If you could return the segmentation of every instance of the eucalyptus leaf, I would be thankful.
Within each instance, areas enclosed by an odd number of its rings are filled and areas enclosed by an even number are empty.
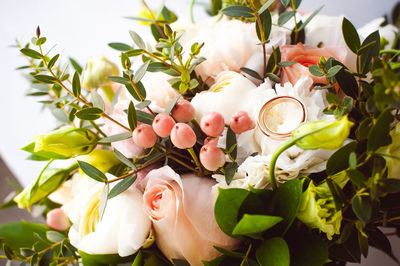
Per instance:
[[[126,177],[117,183],[111,190],[108,194],[108,199],[110,199],[122,193],[128,189],[135,181],[137,177],[136,174],[134,174],[127,177]]]
[[[136,72],[134,78],[134,83],[137,83],[142,79],[146,72],[149,66],[150,62],[151,61],[147,61],[139,67]]]
[[[138,121],[151,125],[153,123],[154,117],[154,116],[146,112],[140,110],[136,110],[137,118]]]
[[[128,78],[117,76],[109,76],[108,79],[115,82],[126,85],[129,84],[130,84],[130,80]]]
[[[240,70],[254,78],[259,80],[263,80],[263,78],[255,71],[251,69],[245,67],[241,67],[243,68],[240,68]]]
[[[258,10],[258,14],[260,14],[264,12],[266,10],[273,4],[274,4],[275,0],[269,0]]]
[[[34,59],[41,59],[42,57],[42,55],[38,52],[29,48],[24,48],[20,50],[21,53],[25,55]]]
[[[109,191],[109,185],[110,184],[106,183],[100,195],[99,207],[98,211],[99,213],[99,217],[100,221],[102,220],[107,204],[108,197]]]
[[[146,50],[146,46],[143,40],[137,33],[133,31],[129,31],[131,37],[135,44],[141,49]]]
[[[139,109],[143,109],[145,108],[151,104],[151,101],[149,100],[145,100],[135,105],[136,108]]]
[[[57,82],[57,78],[53,77],[54,76],[44,75],[35,75],[34,78],[44,83],[52,84],[56,82]]]
[[[66,236],[56,231],[47,231],[46,233],[46,237],[50,242],[55,243],[63,241],[66,237]]]
[[[82,74],[82,70],[83,70],[79,63],[74,59],[70,57],[69,60],[74,69],[80,74]]]
[[[237,145],[236,135],[232,130],[230,127],[228,127],[226,139],[226,149],[229,150],[232,146]],[[232,157],[232,158],[236,159],[237,155],[237,148],[236,146],[230,154]]]
[[[78,164],[81,169],[86,175],[99,182],[105,182],[107,181],[107,177],[99,170],[90,164],[83,161],[77,160]]]
[[[128,120],[129,126],[132,131],[137,127],[137,117],[136,110],[133,103],[132,104],[132,100],[129,104],[128,111]]]
[[[237,170],[238,166],[239,165],[235,162],[232,162],[227,164],[224,169],[225,169],[225,180],[228,185],[230,184]]]
[[[169,114],[170,114],[172,110],[177,102],[181,97],[181,95],[179,94],[177,95],[170,101],[168,105],[164,111],[164,113]]]
[[[114,147],[113,151],[114,155],[124,164],[129,167],[133,169],[136,169],[136,167],[131,160],[127,158],[120,152],[116,149]]]
[[[131,50],[133,48],[129,45],[124,43],[116,42],[112,42],[114,43],[108,43],[108,47],[109,46],[114,49],[120,51],[124,52],[127,51]]]
[[[132,134],[129,132],[125,132],[123,133],[122,133],[106,137],[100,140],[99,142],[104,143],[110,143],[119,141],[128,139],[128,138],[132,137]]]
[[[278,21],[278,25],[281,26],[282,26],[287,22],[294,16],[296,12],[292,11],[286,11],[279,15]]]
[[[261,23],[262,30],[263,32],[263,36],[261,36],[260,26],[259,23],[256,23],[256,32],[258,37],[260,41],[264,41],[268,40],[271,32],[272,24],[272,20],[271,15],[268,9],[259,15],[259,16]]]
[[[93,106],[100,109],[104,112],[105,108],[105,105],[103,99],[96,90],[94,90],[90,93],[91,95],[91,101],[93,104]]]
[[[245,6],[239,5],[231,5],[233,6],[229,6],[221,10],[221,11],[224,15],[232,17],[236,17],[253,18],[254,16],[254,11],[250,8]]]
[[[94,107],[92,108],[86,108],[79,111],[75,114],[79,119],[86,120],[96,120],[100,118],[102,113],[104,111],[98,108]]]

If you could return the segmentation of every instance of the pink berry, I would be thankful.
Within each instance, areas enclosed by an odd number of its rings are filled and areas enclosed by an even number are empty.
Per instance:
[[[171,112],[172,116],[176,121],[185,123],[190,121],[194,119],[195,110],[193,106],[192,106],[190,102],[184,99],[179,99],[181,100],[178,100]]]
[[[219,138],[217,137],[218,138],[213,138],[207,137],[204,141],[204,145],[217,146],[218,144],[218,142]]]
[[[177,148],[184,149],[190,148],[194,146],[196,142],[196,137],[195,133],[191,127],[186,124],[182,123],[177,123],[173,128],[170,135],[171,141]]]
[[[199,158],[200,156],[200,161],[205,168],[210,171],[214,171],[218,169],[224,165],[226,160],[224,152],[216,146],[210,145],[205,145],[201,148]]]
[[[217,137],[221,135],[224,129],[225,124],[223,116],[219,113],[215,112],[211,112],[206,115],[202,117],[200,122],[200,126],[203,132],[209,136],[213,137]]]
[[[175,122],[173,118],[169,115],[165,113],[159,113],[154,119],[153,124],[152,122],[153,129],[158,136],[163,137],[167,137],[170,135],[171,131],[175,124]]]
[[[230,122],[230,126],[233,132],[237,133],[235,134],[240,134],[244,132],[254,128],[255,126],[254,122],[251,119],[247,113],[248,112],[242,111],[238,111],[238,112],[234,114],[231,118]]]
[[[133,132],[132,136],[133,140],[137,146],[144,148],[150,148],[154,146],[157,140],[157,137],[154,131],[152,126],[143,123],[143,124],[137,126]]]
[[[60,208],[56,208],[51,210],[47,213],[46,221],[49,227],[55,230],[61,231],[65,231],[70,227],[70,223],[64,211]]]

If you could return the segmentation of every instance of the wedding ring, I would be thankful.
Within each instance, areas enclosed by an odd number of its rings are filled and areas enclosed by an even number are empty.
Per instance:
[[[289,96],[279,96],[270,100],[264,104],[259,113],[258,120],[258,125],[261,130],[265,135],[270,137],[274,139],[284,139],[289,137],[294,129],[295,129],[302,123],[306,121],[307,117],[307,112],[304,104],[299,100],[293,97]]]

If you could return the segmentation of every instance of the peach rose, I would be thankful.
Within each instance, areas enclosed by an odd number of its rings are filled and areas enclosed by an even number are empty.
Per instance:
[[[163,167],[152,171],[146,177],[147,183],[144,195],[144,210],[151,218],[155,232],[157,245],[166,257],[170,260],[174,258],[187,260],[192,265],[202,265],[202,260],[210,260],[221,254],[212,246],[218,246],[228,249],[234,249],[239,243],[239,241],[231,238],[223,233],[215,221],[214,212],[214,201],[211,195],[211,187],[217,183],[211,179],[196,176],[193,174],[186,174],[181,177],[168,166]]]
[[[328,82],[324,76],[320,77],[315,76],[310,73],[307,66],[318,64],[319,60],[323,55],[327,59],[333,57],[337,60],[343,62],[346,57],[347,52],[346,48],[342,47],[330,47],[318,48],[313,46],[305,45],[299,43],[296,45],[285,45],[281,47],[281,61],[294,61],[298,63],[291,66],[283,68],[283,71],[281,77],[281,83],[289,82],[293,85],[303,76],[308,76],[312,78],[314,83],[328,84]]]

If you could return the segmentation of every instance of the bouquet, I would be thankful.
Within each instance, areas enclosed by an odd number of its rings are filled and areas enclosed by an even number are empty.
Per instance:
[[[400,45],[399,40],[400,4],[396,5],[391,18],[379,18],[357,30],[347,18],[319,15],[320,8],[311,12],[298,9],[301,1],[213,0],[207,10],[212,18],[202,23],[184,22],[165,6],[158,10],[151,10],[145,2],[136,19],[149,28],[154,39],[145,40],[134,31],[129,31],[133,44],[113,42],[108,45],[120,52],[119,65],[104,57],[92,58],[83,69],[76,59],[69,58],[67,65],[60,55],[49,49],[39,27],[29,44],[16,44],[29,63],[19,68],[28,73],[31,89],[29,96],[38,97],[45,108],[49,108],[59,122],[53,131],[33,137],[33,141],[22,149],[30,154],[28,160],[47,161],[46,166],[29,185],[0,208],[16,206],[46,217],[46,225],[21,221],[0,225],[0,247],[4,252],[2,259],[40,265],[301,265],[343,265],[347,262],[360,262],[361,256],[367,257],[369,246],[378,248],[397,261],[383,228],[389,228],[385,232],[400,234],[400,124]]]

